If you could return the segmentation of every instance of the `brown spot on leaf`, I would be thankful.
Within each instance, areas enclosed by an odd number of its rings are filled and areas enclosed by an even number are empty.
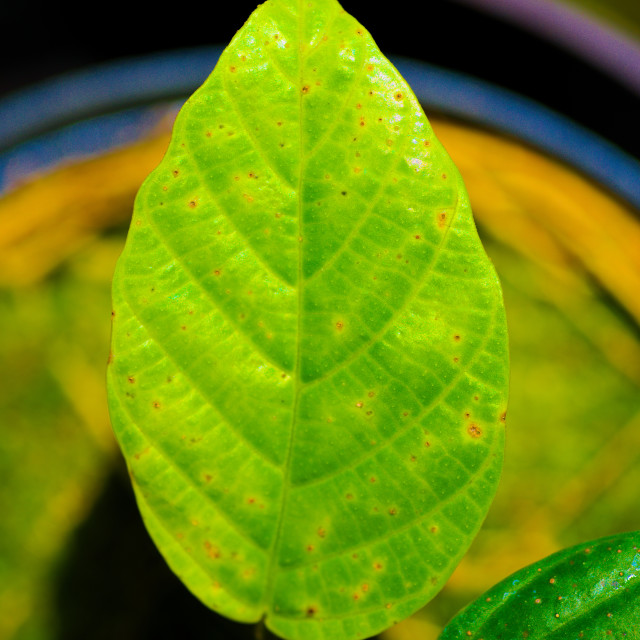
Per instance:
[[[136,380],[135,379],[133,376],[128,376],[128,378],[127,379],[130,384],[134,384]]]
[[[306,95],[307,94],[308,94],[310,90],[310,86],[308,85],[304,85],[301,90],[302,94]]]
[[[480,437],[482,433],[480,429],[475,423],[471,423],[468,427],[467,431],[472,438],[478,438]]]

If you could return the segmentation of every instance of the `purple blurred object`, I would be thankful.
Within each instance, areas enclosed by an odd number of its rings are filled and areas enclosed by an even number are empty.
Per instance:
[[[552,42],[562,47],[598,68],[640,96],[640,43],[627,34],[577,8],[552,0],[452,0],[481,10],[499,17]]]

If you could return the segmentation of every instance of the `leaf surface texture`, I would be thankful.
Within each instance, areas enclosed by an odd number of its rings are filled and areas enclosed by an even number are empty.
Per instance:
[[[270,629],[288,639],[363,638],[416,611],[439,590],[476,534],[493,497],[501,468],[508,365],[504,311],[497,277],[479,242],[460,175],[434,135],[413,93],[362,27],[333,0],[306,2],[271,0],[259,7],[229,45],[209,79],[189,100],[176,120],[169,151],[138,193],[130,234],[114,275],[112,355],[109,370],[110,410],[114,429],[127,460],[146,526],[173,570],[205,604],[234,619],[251,623],[265,616]]]

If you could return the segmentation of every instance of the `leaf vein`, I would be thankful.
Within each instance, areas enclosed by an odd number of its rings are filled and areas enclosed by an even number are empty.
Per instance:
[[[201,168],[188,154],[186,158],[196,172],[200,182],[204,187],[208,195],[211,199],[213,203],[231,226],[235,232],[241,236],[247,247],[251,249],[252,254],[258,264],[270,275],[275,279],[283,282],[289,286],[292,285],[283,276],[275,272],[273,269],[253,246],[245,233],[236,225],[230,212],[223,206],[209,186]]]
[[[129,418],[130,422],[138,432],[158,453],[165,462],[169,470],[171,470],[179,476],[204,499],[241,538],[263,553],[266,551],[257,542],[247,535],[217,503],[180,467],[152,437],[143,430],[134,418],[129,409],[118,395],[117,399],[120,406]]]
[[[307,284],[320,274],[324,273],[329,268],[336,262],[336,260],[348,250],[351,241],[364,227],[369,220],[371,215],[380,215],[374,213],[373,210],[382,197],[384,188],[388,185],[392,171],[399,165],[402,160],[402,154],[399,153],[396,157],[391,169],[385,173],[385,178],[378,182],[378,187],[374,196],[369,202],[357,224],[352,227],[352,228],[342,241],[340,247],[337,248],[331,256],[326,259],[324,263],[317,268],[318,269],[305,280]]]
[[[177,265],[181,267],[190,279],[198,288],[203,294],[206,299],[212,304],[225,320],[249,346],[255,350],[266,362],[275,368],[279,369],[283,368],[281,364],[276,362],[265,352],[263,348],[250,337],[244,330],[241,325],[234,321],[215,297],[199,278],[198,279],[187,266],[182,257],[173,248],[169,241],[160,231],[158,226],[151,216],[148,219],[155,233],[156,238],[165,248]]]
[[[331,137],[342,121],[342,116],[345,111],[347,106],[353,95],[358,87],[358,80],[363,74],[363,73],[367,59],[365,56],[352,82],[352,86],[336,113],[332,124],[322,135],[316,142],[307,152],[307,163],[311,157],[312,158],[328,138]]]
[[[144,322],[128,300],[123,297],[123,300],[139,323],[144,328],[150,339],[154,342],[169,361],[173,363],[189,382],[191,386],[200,396],[207,405],[213,409],[220,418],[236,436],[241,441],[254,453],[265,462],[275,469],[279,469],[279,466],[269,458],[239,431],[232,424],[226,417],[217,405],[194,381],[182,364],[172,355],[157,338],[152,335],[148,324]]]
[[[315,478],[307,482],[296,484],[295,489],[320,484],[351,470],[363,462],[377,455],[416,425],[433,410],[460,381],[467,374],[477,358],[483,354],[483,347],[489,340],[493,332],[498,309],[494,308],[492,321],[485,334],[482,342],[464,367],[461,368],[454,378],[426,405],[422,409],[413,419],[409,421],[399,429],[377,449],[368,451],[353,460],[351,466],[339,469],[330,474]]]
[[[425,512],[409,520],[403,524],[374,539],[346,547],[327,554],[320,558],[318,558],[294,565],[278,568],[283,573],[287,573],[325,562],[334,558],[351,553],[360,549],[364,549],[388,540],[416,526],[420,526],[425,519],[442,510],[444,506],[453,501],[462,494],[467,492],[473,478],[482,474],[494,461],[493,456],[486,456],[482,463],[470,477],[467,482],[458,486],[456,490],[444,498],[440,499],[438,503],[432,508]]]
[[[390,328],[397,318],[409,305],[417,296],[420,289],[431,275],[434,267],[443,250],[454,222],[458,211],[459,197],[459,192],[450,225],[446,229],[439,243],[436,248],[432,257],[424,272],[418,279],[414,287],[410,290],[405,299],[398,307],[389,318],[371,338],[365,341],[346,358],[324,373],[320,376],[306,383],[307,387],[315,385],[329,378],[347,366],[363,353],[375,344],[386,332]]]
[[[148,512],[165,532],[171,537],[174,535],[160,516],[155,508],[145,497],[141,491],[136,492],[137,499],[143,502],[148,507]],[[209,568],[204,565],[200,559],[193,554],[188,553],[182,544],[175,542],[176,546],[178,546],[186,558],[187,557],[211,580],[214,576],[209,573]],[[237,596],[237,594],[231,594],[227,588],[226,593],[244,605],[254,606],[254,604]]]
[[[244,115],[238,105],[233,92],[228,89],[228,80],[223,79],[223,83],[225,92],[229,98],[229,103],[236,114],[241,124],[244,131],[248,136],[253,144],[254,148],[265,164],[276,178],[293,190],[294,186],[291,182],[273,163],[260,144],[258,139],[248,126]]]

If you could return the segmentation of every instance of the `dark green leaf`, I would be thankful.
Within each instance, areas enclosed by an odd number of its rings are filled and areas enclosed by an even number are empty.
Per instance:
[[[575,546],[552,555],[515,573],[499,583],[467,607],[452,620],[440,636],[440,640],[513,640],[523,638],[531,640],[561,640],[586,639],[637,640],[640,636],[640,531],[607,537]]]

